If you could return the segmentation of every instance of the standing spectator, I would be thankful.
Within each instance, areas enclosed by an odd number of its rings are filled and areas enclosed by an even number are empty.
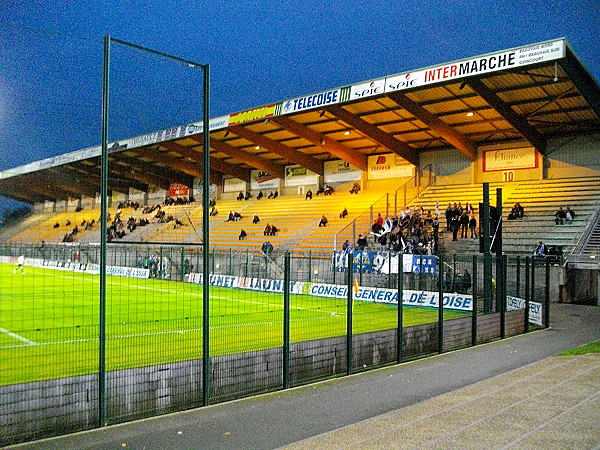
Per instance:
[[[342,250],[345,251],[349,250],[350,246],[349,240],[345,240],[345,241],[342,246]]]
[[[453,207],[452,209],[451,203],[448,203],[448,206],[445,212],[445,216],[446,220],[447,231],[450,231],[451,229],[451,223],[454,216]]]
[[[476,230],[476,226],[477,222],[475,217],[472,213],[469,222],[470,237],[472,238],[476,238],[477,235]]]
[[[387,250],[388,237],[388,233],[383,233],[378,239],[378,241],[381,246],[381,250],[383,251]]]
[[[546,249],[545,245],[541,240],[538,245],[535,249],[534,252],[534,256],[540,257],[544,257],[546,254]]]
[[[261,250],[266,257],[269,257],[273,250],[273,246],[269,241],[265,241],[262,245]]]
[[[451,221],[451,227],[452,229],[453,237],[452,241],[457,241],[459,229],[460,229],[460,219],[458,214],[455,214]]]
[[[468,228],[470,220],[468,215],[467,214],[466,210],[463,210],[463,212],[460,218],[461,234],[461,239],[463,238],[467,238],[468,236]]]

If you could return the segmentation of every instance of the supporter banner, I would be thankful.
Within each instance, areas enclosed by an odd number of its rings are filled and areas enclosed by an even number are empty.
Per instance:
[[[356,167],[345,161],[341,160],[335,160],[333,161],[326,161],[324,164],[324,182],[327,183],[345,182],[352,181],[359,181],[361,178],[362,171]]]
[[[409,177],[413,176],[414,166],[398,155],[389,152],[388,154],[372,155],[368,157],[368,179],[379,179],[394,178]]]
[[[399,254],[385,251],[380,252],[370,251],[362,251],[354,250],[352,253],[353,271],[359,273],[381,274],[398,273],[399,261]],[[402,254],[402,264],[403,272],[416,274],[420,273],[437,275],[438,271],[437,256],[428,255]],[[331,267],[333,271],[345,272],[348,264],[347,260],[349,252],[341,250],[332,253]]]
[[[188,196],[189,194],[189,187],[178,183],[171,183],[169,187],[169,189],[168,193],[169,197],[173,197]]]
[[[529,322],[543,326],[542,317],[543,314],[542,309],[542,304],[537,302],[529,301]],[[506,310],[511,311],[523,309],[525,308],[525,300],[520,298],[511,296],[507,296]]]
[[[295,186],[310,185],[314,185],[318,184],[319,175],[299,165],[293,165],[291,166],[285,166],[285,187]]]
[[[223,180],[223,192],[227,193],[232,192],[246,192],[246,182],[242,180],[235,178],[228,178]]]
[[[281,180],[280,178],[274,178],[268,173],[263,171],[255,170],[251,170],[251,190],[272,189],[279,189],[279,185]]]
[[[483,171],[486,172],[506,170],[525,169],[538,168],[538,159],[536,150],[532,147],[525,147],[523,148],[488,150],[483,152]]]

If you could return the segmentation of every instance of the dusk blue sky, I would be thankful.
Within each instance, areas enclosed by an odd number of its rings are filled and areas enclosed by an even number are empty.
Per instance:
[[[100,144],[102,41],[105,34],[211,66],[211,117],[360,81],[558,37],[565,37],[596,80],[600,79],[600,9],[597,0],[477,1],[342,1],[287,1],[169,1],[140,2],[107,0],[94,2],[8,1],[0,2],[0,171],[48,157]],[[202,119],[200,72],[113,46],[111,65],[111,141]],[[9,203],[0,199],[0,210]]]

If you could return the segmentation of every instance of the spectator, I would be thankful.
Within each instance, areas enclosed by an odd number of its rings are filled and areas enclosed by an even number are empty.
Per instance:
[[[323,187],[321,186],[320,186],[317,191],[316,193],[317,197],[318,195],[324,193],[325,191]]]
[[[322,215],[322,219],[321,217],[319,224],[319,227],[325,227],[327,225],[328,221],[328,220],[325,215]]]
[[[209,213],[209,216],[215,216],[219,213],[218,212],[215,206],[212,206],[212,207]]]
[[[271,235],[272,228],[270,224],[267,223],[267,224],[264,230],[264,236]]]
[[[260,200],[263,196],[264,195],[262,191],[261,189],[257,195],[257,200]]]
[[[240,191],[237,197],[237,200],[240,201],[244,199],[244,195],[242,191]]]
[[[230,210],[229,216],[228,214],[228,219],[226,220],[227,222],[231,221],[235,221],[234,215],[232,210],[231,212]]]
[[[387,248],[388,236],[387,238],[388,233],[385,233],[380,236],[379,235],[378,241],[381,246],[381,250],[383,251],[387,250]]]
[[[271,231],[270,235],[273,236],[275,236],[278,231],[281,231],[274,225],[271,226]]]
[[[246,192],[246,196],[245,194],[244,199],[246,201],[250,199],[252,196],[250,192]]]
[[[473,238],[477,238],[476,227],[477,222],[475,217],[472,213],[469,222],[470,237]]]
[[[544,257],[546,254],[547,253],[545,244],[541,241],[540,241],[538,245],[536,247],[533,254],[535,255],[533,256]]]
[[[556,225],[561,225],[565,223],[567,216],[566,212],[561,206],[558,211],[555,214],[555,221]]]
[[[267,241],[262,244],[261,250],[266,257],[269,257],[273,250],[273,245],[268,241]]]
[[[246,231],[243,229],[241,229],[238,239],[239,240],[244,240],[247,235]]]
[[[367,241],[366,238],[363,237],[362,234],[359,234],[356,245],[357,249],[360,251],[364,250],[367,245]]]
[[[379,212],[378,216],[374,222],[372,226],[372,230],[374,233],[378,233],[382,231],[383,229],[384,220],[380,213]]]
[[[467,214],[466,210],[464,210],[460,218],[461,234],[461,239],[463,238],[467,238],[468,236],[468,228],[470,220],[468,215]]]
[[[350,249],[350,245],[349,240],[345,240],[345,241],[342,246],[342,250],[345,251],[349,250]]]
[[[259,216],[255,214],[253,218],[252,224],[256,224],[261,221],[260,220]]]
[[[307,190],[305,197],[305,199],[312,199],[313,194],[312,191],[313,190],[308,189],[310,190]]]
[[[565,220],[567,224],[570,224],[575,217],[575,213],[569,208],[571,207],[566,207],[565,214],[566,215]]]
[[[524,215],[524,208],[519,204],[521,203],[515,203],[515,204],[511,210],[507,218],[509,220],[522,219]]]
[[[345,209],[341,212],[339,217],[341,218],[345,218],[348,214],[347,208],[343,208]]]
[[[360,187],[358,183],[356,182],[355,182],[352,187],[350,191],[348,191],[352,194],[358,194],[359,190],[360,192]]]
[[[54,224],[54,228],[59,228],[60,226],[58,222]]]
[[[458,236],[458,232],[460,228],[461,222],[460,224],[460,219],[458,213],[457,214],[456,213],[451,221],[451,225],[453,236],[452,241],[457,241]]]
[[[330,185],[326,185],[324,191],[324,195],[331,195],[333,192],[333,187]]]
[[[242,219],[242,217],[240,213],[236,211],[235,213],[234,211],[234,221],[238,221]]]
[[[448,206],[445,212],[445,214],[447,229],[446,231],[450,231],[452,228],[452,220],[454,216],[454,212],[451,203],[448,203]]]

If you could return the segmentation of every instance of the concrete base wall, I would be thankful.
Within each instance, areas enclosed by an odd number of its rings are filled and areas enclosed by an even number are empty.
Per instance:
[[[98,427],[98,375],[81,376],[6,386],[0,388],[0,402],[3,406],[0,422],[0,445],[4,445]],[[117,423],[202,406],[202,359],[116,371],[107,373],[107,414],[109,423]],[[283,384],[283,357],[281,347],[239,354],[229,355],[213,358],[211,365],[212,376],[211,403],[221,402],[258,393],[281,389]],[[290,385],[299,385],[320,379],[342,375],[347,372],[347,345],[345,336],[294,343],[290,347]],[[396,362],[397,330],[392,330],[353,335],[352,372],[360,371]],[[403,359],[436,353],[438,348],[438,325],[434,323],[403,328]],[[471,317],[444,321],[444,351],[471,345]],[[500,314],[491,314],[477,317],[477,343],[486,342],[500,337]],[[506,337],[523,331],[524,311],[506,312]]]

